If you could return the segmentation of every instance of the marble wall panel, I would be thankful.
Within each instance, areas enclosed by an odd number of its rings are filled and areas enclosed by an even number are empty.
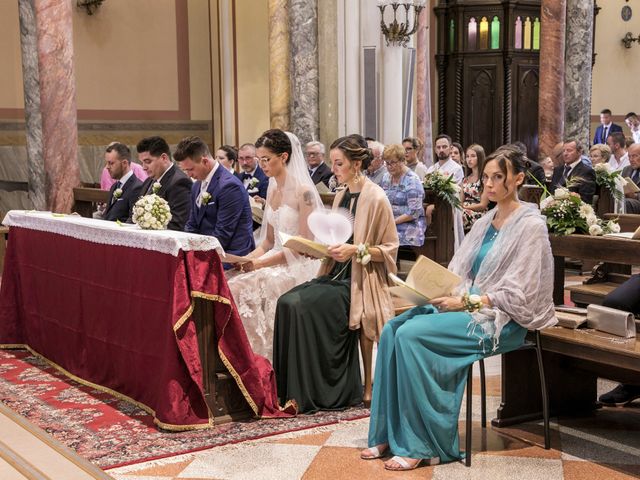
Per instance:
[[[269,90],[271,128],[289,129],[290,119],[289,115],[290,93],[290,64],[289,29],[288,0],[269,0],[269,59],[270,63],[269,76],[270,81]]]

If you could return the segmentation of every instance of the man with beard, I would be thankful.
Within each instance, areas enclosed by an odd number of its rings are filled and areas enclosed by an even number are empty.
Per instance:
[[[428,168],[427,175],[431,174],[438,171],[449,176],[453,175],[453,178],[460,186],[464,177],[464,173],[461,165],[454,161],[451,157],[451,137],[445,134],[441,134],[436,137],[435,144],[435,151],[438,162]]]

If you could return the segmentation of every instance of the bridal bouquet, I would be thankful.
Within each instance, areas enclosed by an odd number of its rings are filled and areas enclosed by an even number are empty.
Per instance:
[[[150,230],[160,230],[165,229],[172,217],[169,206],[166,200],[154,194],[141,197],[134,205],[132,218],[133,222],[143,229]]]
[[[544,196],[540,203],[541,213],[546,216],[548,229],[550,233],[561,235],[567,235],[575,233],[587,234],[594,236],[602,235],[608,233],[618,233],[621,229],[615,220],[611,220],[607,222],[602,220],[597,217],[592,207],[582,201],[577,193],[570,192],[565,188],[558,188],[553,195]]]
[[[613,171],[608,163],[601,163],[594,166],[596,177],[596,184],[609,190],[615,199],[620,202],[624,201],[624,188],[626,181],[621,175],[621,171]]]
[[[452,175],[448,176],[440,171],[435,171],[432,173],[427,175],[424,180],[424,189],[434,191],[438,196],[449,203],[452,207],[461,209],[461,204],[460,195],[461,190],[459,185],[455,181]]]

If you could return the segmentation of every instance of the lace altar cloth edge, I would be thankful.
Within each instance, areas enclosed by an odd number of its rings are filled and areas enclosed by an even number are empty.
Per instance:
[[[120,225],[115,222],[88,218],[72,215],[54,214],[50,212],[12,210],[7,213],[2,222],[4,226],[15,227],[21,227],[63,235],[100,244],[138,248],[177,256],[180,250],[185,251],[204,251],[215,250],[223,257],[224,251],[216,237],[176,231],[164,230],[154,231],[140,229],[137,225],[127,224]]]

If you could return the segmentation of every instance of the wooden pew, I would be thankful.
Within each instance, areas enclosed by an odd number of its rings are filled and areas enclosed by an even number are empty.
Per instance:
[[[603,218],[606,214],[610,214],[614,212],[615,202],[613,196],[609,190],[605,188],[598,186],[597,189],[597,194],[594,198],[594,203],[593,207],[598,217]]]
[[[4,265],[4,261],[6,250],[6,243],[8,238],[9,228],[5,226],[0,226],[0,278],[2,275]]]
[[[427,227],[424,244],[420,247],[413,247],[416,256],[423,255],[443,265],[447,266],[454,254],[454,226],[453,213],[451,205],[440,197],[434,192],[429,190],[425,190],[424,208],[431,204],[435,206],[432,216],[432,221]]]
[[[74,196],[74,211],[84,217],[92,218],[93,213],[97,208],[97,203],[106,203],[109,198],[109,191],[94,188],[80,187],[73,188]]]
[[[544,191],[542,187],[535,185],[522,185],[518,192],[518,196],[521,201],[530,203],[534,203],[539,205],[542,195]]]

